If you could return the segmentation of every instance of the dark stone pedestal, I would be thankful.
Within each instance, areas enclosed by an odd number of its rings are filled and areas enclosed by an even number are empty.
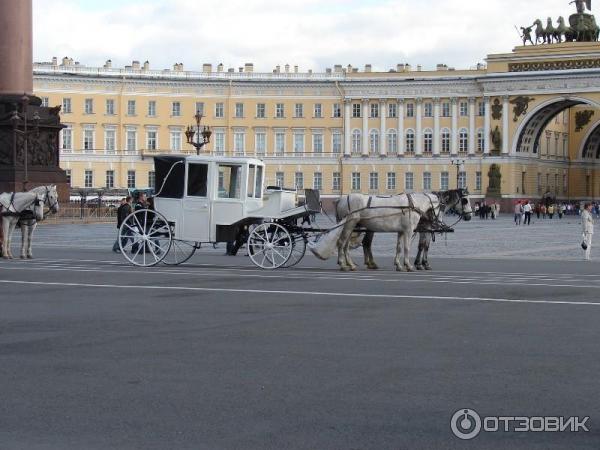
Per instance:
[[[64,126],[60,124],[59,108],[41,107],[41,99],[29,95],[29,101],[24,112],[22,100],[23,96],[15,95],[1,95],[0,100],[0,192],[8,192],[28,190],[41,185],[57,185],[61,201],[68,201],[69,188],[65,172],[59,166],[59,132]],[[23,118],[26,114],[27,120],[27,155],[25,151],[25,131]],[[16,110],[22,117],[14,123],[12,119]],[[34,119],[36,112],[39,117],[37,131]]]

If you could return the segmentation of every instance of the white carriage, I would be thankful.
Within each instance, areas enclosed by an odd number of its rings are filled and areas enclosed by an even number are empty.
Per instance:
[[[320,211],[319,191],[305,190],[305,204],[298,206],[298,191],[279,188],[264,189],[265,165],[261,160],[249,158],[233,158],[202,156],[158,156],[154,158],[156,178],[156,192],[152,207],[135,211],[125,220],[120,230],[120,244],[123,255],[133,264],[140,266],[153,266],[159,263],[177,265],[189,260],[202,243],[234,242],[247,244],[248,254],[255,265],[266,269],[288,267],[300,261],[305,253],[307,237],[302,228],[297,226],[298,219]]]

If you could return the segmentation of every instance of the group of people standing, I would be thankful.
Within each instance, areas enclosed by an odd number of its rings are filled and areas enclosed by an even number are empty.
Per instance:
[[[496,202],[489,204],[485,202],[479,204],[478,202],[475,206],[475,214],[479,216],[481,220],[486,220],[490,219],[494,220],[499,217],[500,213],[500,205]]]

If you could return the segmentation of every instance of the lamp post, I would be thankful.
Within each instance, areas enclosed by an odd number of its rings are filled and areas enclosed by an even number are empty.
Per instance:
[[[187,143],[191,145],[196,149],[197,155],[200,155],[200,151],[204,146],[210,142],[210,138],[212,134],[208,126],[201,127],[201,121],[203,117],[199,112],[194,116],[196,120],[195,130],[193,126],[188,126],[185,133],[187,139]],[[195,135],[197,137],[195,142],[194,139]]]
[[[17,165],[18,153],[18,141],[17,136],[19,135],[23,136],[24,168],[23,190],[26,191],[29,182],[28,163],[28,144],[29,136],[32,135],[38,137],[39,135],[39,127],[40,117],[37,111],[33,113],[32,121],[33,127],[31,130],[28,126],[30,122],[27,115],[28,106],[30,101],[29,97],[25,93],[21,99],[21,112],[19,112],[16,106],[10,118],[10,121],[13,127],[13,131],[14,135],[13,140],[13,155],[15,167]]]
[[[452,166],[456,166],[457,170],[456,183],[457,189],[460,189],[460,173],[461,167],[467,162],[463,159],[456,159],[451,161]]]

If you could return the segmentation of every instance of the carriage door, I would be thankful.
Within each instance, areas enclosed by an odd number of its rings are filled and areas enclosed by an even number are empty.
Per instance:
[[[183,203],[183,236],[180,237],[184,240],[199,242],[210,242],[210,206],[208,188],[209,184],[209,168],[208,164],[196,163],[190,163],[188,167],[186,193]]]

